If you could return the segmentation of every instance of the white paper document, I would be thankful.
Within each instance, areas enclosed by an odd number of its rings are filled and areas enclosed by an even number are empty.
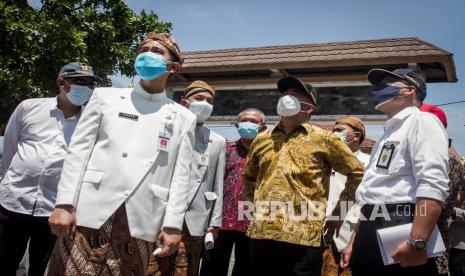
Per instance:
[[[389,265],[397,263],[392,259],[391,254],[394,252],[398,245],[404,241],[408,240],[411,231],[412,223],[401,225],[377,230],[377,237],[379,246],[383,259],[384,265]],[[427,252],[429,258],[433,257],[437,257],[441,255],[445,250],[445,246],[437,225],[436,224],[433,230],[428,241]]]
[[[212,233],[210,232],[206,234],[205,239],[205,245],[206,249],[210,250],[213,249],[214,245],[214,238]]]

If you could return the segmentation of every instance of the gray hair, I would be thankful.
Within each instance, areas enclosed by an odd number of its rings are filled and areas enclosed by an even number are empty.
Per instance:
[[[247,108],[243,110],[242,110],[237,117],[237,121],[238,123],[240,119],[240,115],[245,112],[256,112],[260,114],[261,119],[261,123],[264,125],[266,122],[266,117],[264,113],[264,112],[259,109],[255,108]]]

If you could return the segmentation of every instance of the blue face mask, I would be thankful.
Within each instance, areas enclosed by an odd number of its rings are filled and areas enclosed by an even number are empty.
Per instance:
[[[395,86],[385,85],[379,85],[375,87],[374,87],[372,92],[371,93],[371,97],[372,101],[375,106],[375,110],[376,109],[382,104],[395,98],[400,96],[400,88]]]
[[[76,106],[80,106],[88,102],[92,94],[92,89],[86,86],[77,85],[71,84],[70,86],[70,90],[66,95],[67,99],[74,105]]]
[[[167,66],[170,62],[164,60],[163,56],[156,54],[152,52],[145,52],[138,55],[135,61],[134,67],[138,75],[144,80],[152,80],[157,78],[166,72]]]
[[[259,125],[251,122],[240,122],[238,125],[238,131],[241,138],[246,139],[253,139],[257,136],[259,129]]]

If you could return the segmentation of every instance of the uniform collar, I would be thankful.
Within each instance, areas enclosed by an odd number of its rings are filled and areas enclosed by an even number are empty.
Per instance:
[[[232,147],[236,148],[236,150],[241,151],[249,152],[248,151],[250,150],[248,149],[242,144],[241,140],[236,140],[238,141],[227,142],[231,148]]]
[[[58,96],[57,96],[53,99],[55,100],[50,101],[50,110],[53,111],[58,111],[62,113],[63,113],[60,108],[59,110],[58,103]],[[85,106],[86,105],[82,105],[80,108],[79,112],[74,116],[67,118],[66,120],[77,118],[80,118],[81,115]]]
[[[312,127],[309,123],[305,122],[301,124],[295,129],[290,133],[292,133],[299,130],[304,130],[307,134],[311,132],[312,131]],[[274,132],[277,130],[278,130],[284,133],[284,132],[279,123],[274,127],[275,128],[271,131]]]
[[[210,140],[210,132],[208,128],[203,125],[197,125],[195,131],[196,139],[201,139],[201,141],[205,144],[207,144]]]
[[[51,111],[55,110],[59,110],[58,105],[58,96],[57,96],[53,99],[55,100],[50,101],[50,109]]]
[[[241,141],[242,140],[236,140],[238,141],[227,142],[231,145],[229,146],[238,147],[245,148]]]
[[[354,153],[355,156],[360,157],[358,156],[368,155],[365,153],[361,151],[363,150],[360,149],[355,152]]]
[[[395,123],[400,122],[404,120],[411,115],[415,113],[420,112],[417,106],[411,106],[405,108],[393,116],[393,117],[386,121],[386,125],[390,125]]]
[[[149,93],[145,90],[143,88],[140,84],[140,82],[137,82],[135,85],[133,90],[135,94],[147,101],[152,102],[159,101],[163,100],[167,98],[166,93],[165,91],[158,93]]]
[[[196,125],[195,132],[197,133],[201,133],[206,132],[204,131],[208,129],[202,124],[200,125]]]

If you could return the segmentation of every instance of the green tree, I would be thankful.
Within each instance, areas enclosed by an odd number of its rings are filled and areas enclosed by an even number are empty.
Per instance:
[[[160,21],[157,15],[152,12],[143,11],[139,14],[135,14],[122,0],[42,0],[40,7],[32,7],[27,0],[0,0],[0,127],[5,124],[17,104],[22,100],[33,97],[54,96],[57,90],[55,80],[61,67],[69,62],[78,61],[86,62],[92,66],[96,74],[103,79],[102,85],[111,85],[108,76],[119,72],[129,76],[134,75],[133,62],[137,45],[149,31],[162,32],[171,32],[172,24]]]

